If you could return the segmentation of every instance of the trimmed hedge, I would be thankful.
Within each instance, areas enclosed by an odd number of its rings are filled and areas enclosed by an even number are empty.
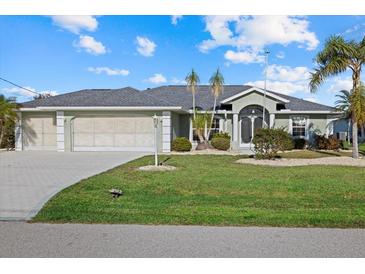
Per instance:
[[[279,151],[289,150],[293,149],[293,141],[290,135],[283,129],[261,128],[256,131],[253,141],[255,151],[255,155],[257,159],[272,159],[276,157]]]
[[[190,141],[187,138],[183,137],[177,137],[177,138],[173,140],[172,145],[172,150],[174,151],[183,152],[187,152],[191,150],[192,149],[192,145]]]
[[[214,137],[211,141],[211,145],[215,148],[219,150],[227,151],[230,147],[230,138],[222,137]]]
[[[294,148],[297,149],[305,149],[307,146],[307,142],[306,140],[302,138],[297,138],[299,139],[294,139]]]
[[[214,134],[212,139],[215,138],[225,138],[230,140],[231,138],[231,136],[226,132],[219,132]]]

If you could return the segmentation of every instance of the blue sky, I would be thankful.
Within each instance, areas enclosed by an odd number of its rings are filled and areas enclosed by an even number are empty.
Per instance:
[[[316,94],[310,94],[307,85],[309,72],[314,68],[313,57],[322,47],[325,40],[332,34],[342,34],[348,39],[361,39],[365,29],[365,17],[357,16],[312,16],[304,17],[282,16],[185,16],[181,17],[157,16],[0,16],[0,76],[37,92],[51,92],[58,94],[88,88],[115,88],[130,86],[140,89],[171,84],[182,84],[187,73],[193,68],[199,73],[202,83],[207,83],[211,74],[219,67],[224,75],[227,84],[250,84],[262,86],[264,78],[263,52],[266,47],[270,51],[268,77],[268,88],[280,92],[330,105],[334,103],[336,91],[351,86],[350,74],[346,73],[338,77],[329,79]],[[8,96],[16,96],[19,102],[31,99],[31,94],[0,81],[0,92]]]

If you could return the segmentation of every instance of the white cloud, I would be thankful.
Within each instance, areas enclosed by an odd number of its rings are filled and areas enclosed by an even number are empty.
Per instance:
[[[155,50],[157,46],[156,45],[153,41],[150,40],[146,37],[137,36],[136,39],[137,45],[137,50],[140,54],[144,56],[149,57],[153,56]]]
[[[154,84],[166,83],[167,81],[167,80],[162,74],[158,73],[155,74],[147,79],[146,81],[147,81]]]
[[[268,70],[267,73],[268,79],[274,80],[285,81],[293,82],[302,81],[308,81],[310,77],[310,72],[308,68],[306,67],[298,66],[300,67],[294,67],[278,65],[273,64],[268,66]]]
[[[251,63],[260,63],[264,62],[264,55],[259,55],[258,52],[250,51],[245,51],[237,52],[230,50],[229,50],[225,53],[224,58],[233,63],[242,63],[246,64]]]
[[[285,57],[285,53],[283,51],[279,51],[276,55],[277,58],[280,59],[284,59]]]
[[[173,84],[178,85],[185,85],[186,83],[186,81],[184,80],[179,79],[175,77],[173,77],[170,82]]]
[[[285,94],[292,94],[298,92],[302,92],[309,93],[309,88],[308,83],[310,75],[308,67],[293,67],[273,64],[273,65],[268,66],[267,77],[267,89],[270,90]],[[247,84],[259,87],[264,88],[264,80],[255,81],[246,83]]]
[[[300,83],[281,81],[274,81],[268,80],[267,83],[267,89],[270,90],[280,93],[289,95],[298,92],[309,92],[308,87],[308,85],[304,83]],[[264,88],[264,83],[263,79],[258,81],[253,81],[245,83],[246,85],[250,85],[255,86],[260,88]]]
[[[346,90],[350,91],[352,89],[353,83],[352,78],[350,77],[342,77],[344,78],[339,77],[335,77],[331,82],[331,83],[327,91],[330,92],[336,93],[342,90]]]
[[[27,90],[17,87],[14,87],[2,88],[1,91],[8,94],[12,94],[25,97],[32,97],[36,95],[38,93],[44,94],[47,93],[52,95],[53,96],[57,95],[58,93],[58,92],[50,90],[37,91],[37,90],[33,88],[28,86],[24,86],[24,88],[29,89]],[[28,91],[29,90],[31,91]],[[32,91],[34,92],[31,92]]]
[[[56,16],[51,16],[52,20],[55,25],[67,30],[73,33],[78,34],[83,30],[90,31],[94,31],[98,28],[98,23],[94,16],[76,16],[62,15],[58,15]]]
[[[172,16],[171,17],[171,22],[173,25],[177,25],[178,21],[182,19],[183,16],[179,15],[174,15]]]
[[[74,46],[78,48],[82,48],[83,49],[87,52],[94,55],[99,55],[104,54],[106,53],[106,49],[104,45],[100,42],[95,40],[92,36],[85,35],[81,35],[79,38],[79,41],[75,42],[74,41]]]
[[[313,50],[317,47],[319,43],[315,33],[308,30],[309,26],[309,22],[306,18],[293,16],[206,16],[204,20],[206,25],[206,31],[210,33],[211,39],[202,41],[198,46],[201,52],[208,52],[212,49],[222,46],[230,46],[235,48],[240,52],[245,51],[260,53],[267,45],[278,44],[286,46],[292,43],[297,43],[299,47],[304,47],[308,50]]]
[[[110,76],[120,75],[125,76],[129,75],[130,73],[130,71],[125,69],[120,69],[105,67],[88,67],[87,69],[88,71],[96,74],[100,74],[104,73]]]

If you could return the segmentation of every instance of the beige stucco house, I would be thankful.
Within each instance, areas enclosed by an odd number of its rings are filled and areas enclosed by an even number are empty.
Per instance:
[[[160,152],[170,152],[172,139],[183,136],[191,140],[194,145],[196,141],[192,120],[192,96],[185,86],[175,86],[164,86],[140,91],[132,88],[83,90],[23,103],[19,111],[19,121],[16,127],[16,150],[92,151],[153,151],[155,142],[154,133],[153,115],[158,115],[159,121],[157,131],[157,144]],[[262,126],[264,115],[266,123],[269,127],[283,127],[295,138],[304,138],[311,142],[313,134],[317,133],[329,135],[333,134],[333,123],[341,116],[334,108],[270,91],[265,92],[261,89],[256,87],[243,85],[225,85],[223,93],[220,97],[212,128],[212,133],[220,131],[227,132],[231,135],[232,150],[243,151],[250,149],[251,145],[251,140],[256,129]],[[196,95],[196,106],[199,111],[206,112],[212,112],[213,100],[209,86],[203,85],[198,87]],[[263,116],[263,105],[266,110]]]

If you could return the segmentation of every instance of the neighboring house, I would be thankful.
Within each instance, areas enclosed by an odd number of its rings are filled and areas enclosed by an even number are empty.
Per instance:
[[[335,132],[338,139],[350,141],[352,142],[352,124],[351,119],[341,118],[334,122],[334,132]],[[358,127],[358,140],[361,142],[365,141],[365,125],[364,125]]]
[[[16,150],[96,151],[153,151],[154,145],[154,130],[152,116],[155,114],[160,117],[157,142],[159,151],[170,152],[171,141],[178,136],[183,136],[195,143],[195,136],[192,124],[192,95],[186,87],[173,85],[139,91],[132,88],[83,90],[23,103],[19,111],[19,121],[16,128]],[[256,129],[262,126],[263,103],[266,107],[265,121],[271,127],[283,127],[296,138],[304,138],[311,141],[314,132],[328,135],[333,134],[333,122],[340,117],[340,113],[331,107],[307,101],[268,90],[264,104],[264,90],[255,87],[242,85],[225,85],[223,93],[220,97],[211,132],[226,131],[232,136],[231,141],[233,150],[248,150],[251,146],[251,140]],[[203,112],[212,112],[213,98],[208,85],[200,85],[196,94],[196,108]]]

